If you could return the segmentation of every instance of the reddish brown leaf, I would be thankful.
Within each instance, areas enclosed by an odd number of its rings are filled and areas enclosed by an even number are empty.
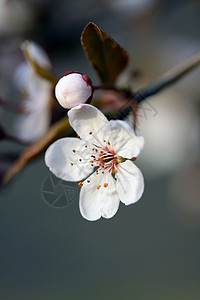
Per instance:
[[[89,23],[85,28],[82,33],[81,40],[83,47],[90,61],[97,72],[99,76],[102,83],[110,84],[114,83],[118,76],[124,69],[127,65],[129,61],[129,55],[126,50],[106,33],[96,25],[93,23]]]

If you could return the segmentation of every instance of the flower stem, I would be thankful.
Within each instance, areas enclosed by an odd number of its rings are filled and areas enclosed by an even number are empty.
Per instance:
[[[124,105],[119,114],[114,117],[116,119],[124,119],[132,109],[133,105],[140,103],[149,97],[156,94],[165,88],[173,84],[200,64],[200,53],[192,57],[182,64],[176,67],[162,76],[156,81],[148,86],[133,94],[129,91],[121,90],[116,87],[111,85],[107,86],[97,86],[93,88],[96,90],[101,89],[114,90],[121,93],[126,93],[127,103]],[[50,144],[61,136],[63,136],[64,132],[69,128],[69,123],[65,117],[53,124],[47,133],[37,141],[29,146],[20,156],[6,173],[4,179],[4,183],[8,182],[10,179],[32,160],[44,151]]]
[[[105,84],[103,85],[96,86],[92,87],[94,88],[94,91],[99,90],[112,90],[117,92],[121,92],[122,90],[118,88],[114,85],[110,84]]]
[[[125,99],[130,97],[131,95],[132,97],[132,92],[130,90],[118,88],[117,86],[109,84],[103,84],[105,85],[93,86],[93,91],[100,90],[107,90],[114,91],[122,95]]]

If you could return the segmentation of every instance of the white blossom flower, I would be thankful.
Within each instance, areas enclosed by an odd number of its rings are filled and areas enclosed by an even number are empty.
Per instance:
[[[41,68],[46,69],[51,69],[51,63],[49,58],[47,54],[41,46],[34,42],[29,40],[26,40],[22,43],[21,48],[22,50],[28,53],[29,56],[33,62],[41,67]],[[28,60],[27,63],[31,65]]]
[[[22,105],[24,112],[18,115],[14,123],[14,129],[15,133],[18,137],[24,141],[29,142],[34,141],[42,136],[48,129],[50,125],[51,114],[50,107],[50,103],[52,91],[52,84],[48,81],[37,75],[31,65],[27,62],[24,62],[19,65],[14,74],[14,83],[17,90],[21,99],[22,97]],[[33,42],[27,41],[21,47],[26,47],[32,60],[42,67],[48,69],[51,65],[49,59],[47,55],[41,47]]]
[[[96,108],[88,104],[82,104],[71,109],[68,113],[70,123],[72,127],[78,134],[78,138],[63,138],[58,140],[49,147],[45,155],[45,163],[56,176],[67,181],[79,181],[85,179],[83,182],[78,182],[81,187],[79,205],[82,216],[88,220],[93,221],[99,219],[101,216],[105,218],[110,218],[114,216],[118,209],[120,201],[127,205],[134,203],[139,200],[142,195],[144,188],[144,183],[143,176],[141,172],[134,163],[144,144],[144,140],[142,136],[136,136],[131,126],[124,121],[116,120],[108,121],[106,117]]]
[[[67,109],[69,109],[78,105],[81,104],[91,101],[93,92],[92,83],[92,82],[89,77],[80,73],[76,72],[67,72],[64,77],[61,78],[58,82],[55,88],[55,95],[60,105]]]

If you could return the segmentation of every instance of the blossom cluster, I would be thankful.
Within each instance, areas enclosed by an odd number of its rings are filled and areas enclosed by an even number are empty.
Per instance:
[[[68,112],[70,126],[76,131],[78,138],[62,138],[53,143],[47,150],[45,156],[45,162],[51,172],[59,178],[68,181],[77,181],[79,186],[81,187],[79,203],[80,211],[84,218],[91,221],[97,220],[101,217],[110,218],[114,216],[118,209],[120,201],[126,205],[137,202],[142,196],[144,188],[144,181],[142,173],[135,164],[136,159],[142,149],[144,144],[144,140],[142,136],[137,136],[132,128],[126,121],[116,120],[109,121],[102,112],[95,107],[86,103],[92,96],[92,86],[91,81],[85,79],[83,74],[70,72],[65,77],[61,78],[56,87],[56,96],[61,105],[67,108],[71,108]]]

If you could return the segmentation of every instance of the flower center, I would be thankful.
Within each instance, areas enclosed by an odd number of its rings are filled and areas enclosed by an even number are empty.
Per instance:
[[[96,167],[97,165],[99,171],[101,170],[105,172],[105,171],[110,173],[114,172],[114,168],[116,171],[117,164],[119,163],[118,159],[118,155],[114,152],[114,150],[107,146],[103,148],[101,148],[99,149],[96,155],[92,155],[93,159],[94,157],[94,162],[96,163]]]
[[[105,189],[109,185],[107,181],[109,178],[107,177],[114,175],[117,171],[117,166],[119,163],[119,158],[117,154],[111,147],[109,141],[107,144],[105,140],[104,139],[103,143],[105,144],[100,147],[93,145],[89,144],[85,144],[84,149],[77,150],[75,149],[72,150],[73,153],[76,154],[76,163],[74,160],[71,163],[72,166],[77,163],[82,164],[87,163],[89,162],[92,167],[96,167],[96,171],[95,171],[97,175],[101,174],[105,174],[104,178],[105,182],[101,185],[97,186],[98,191],[102,185]],[[81,182],[77,185],[81,186],[84,184]],[[85,182],[90,183],[90,180],[86,180]]]

